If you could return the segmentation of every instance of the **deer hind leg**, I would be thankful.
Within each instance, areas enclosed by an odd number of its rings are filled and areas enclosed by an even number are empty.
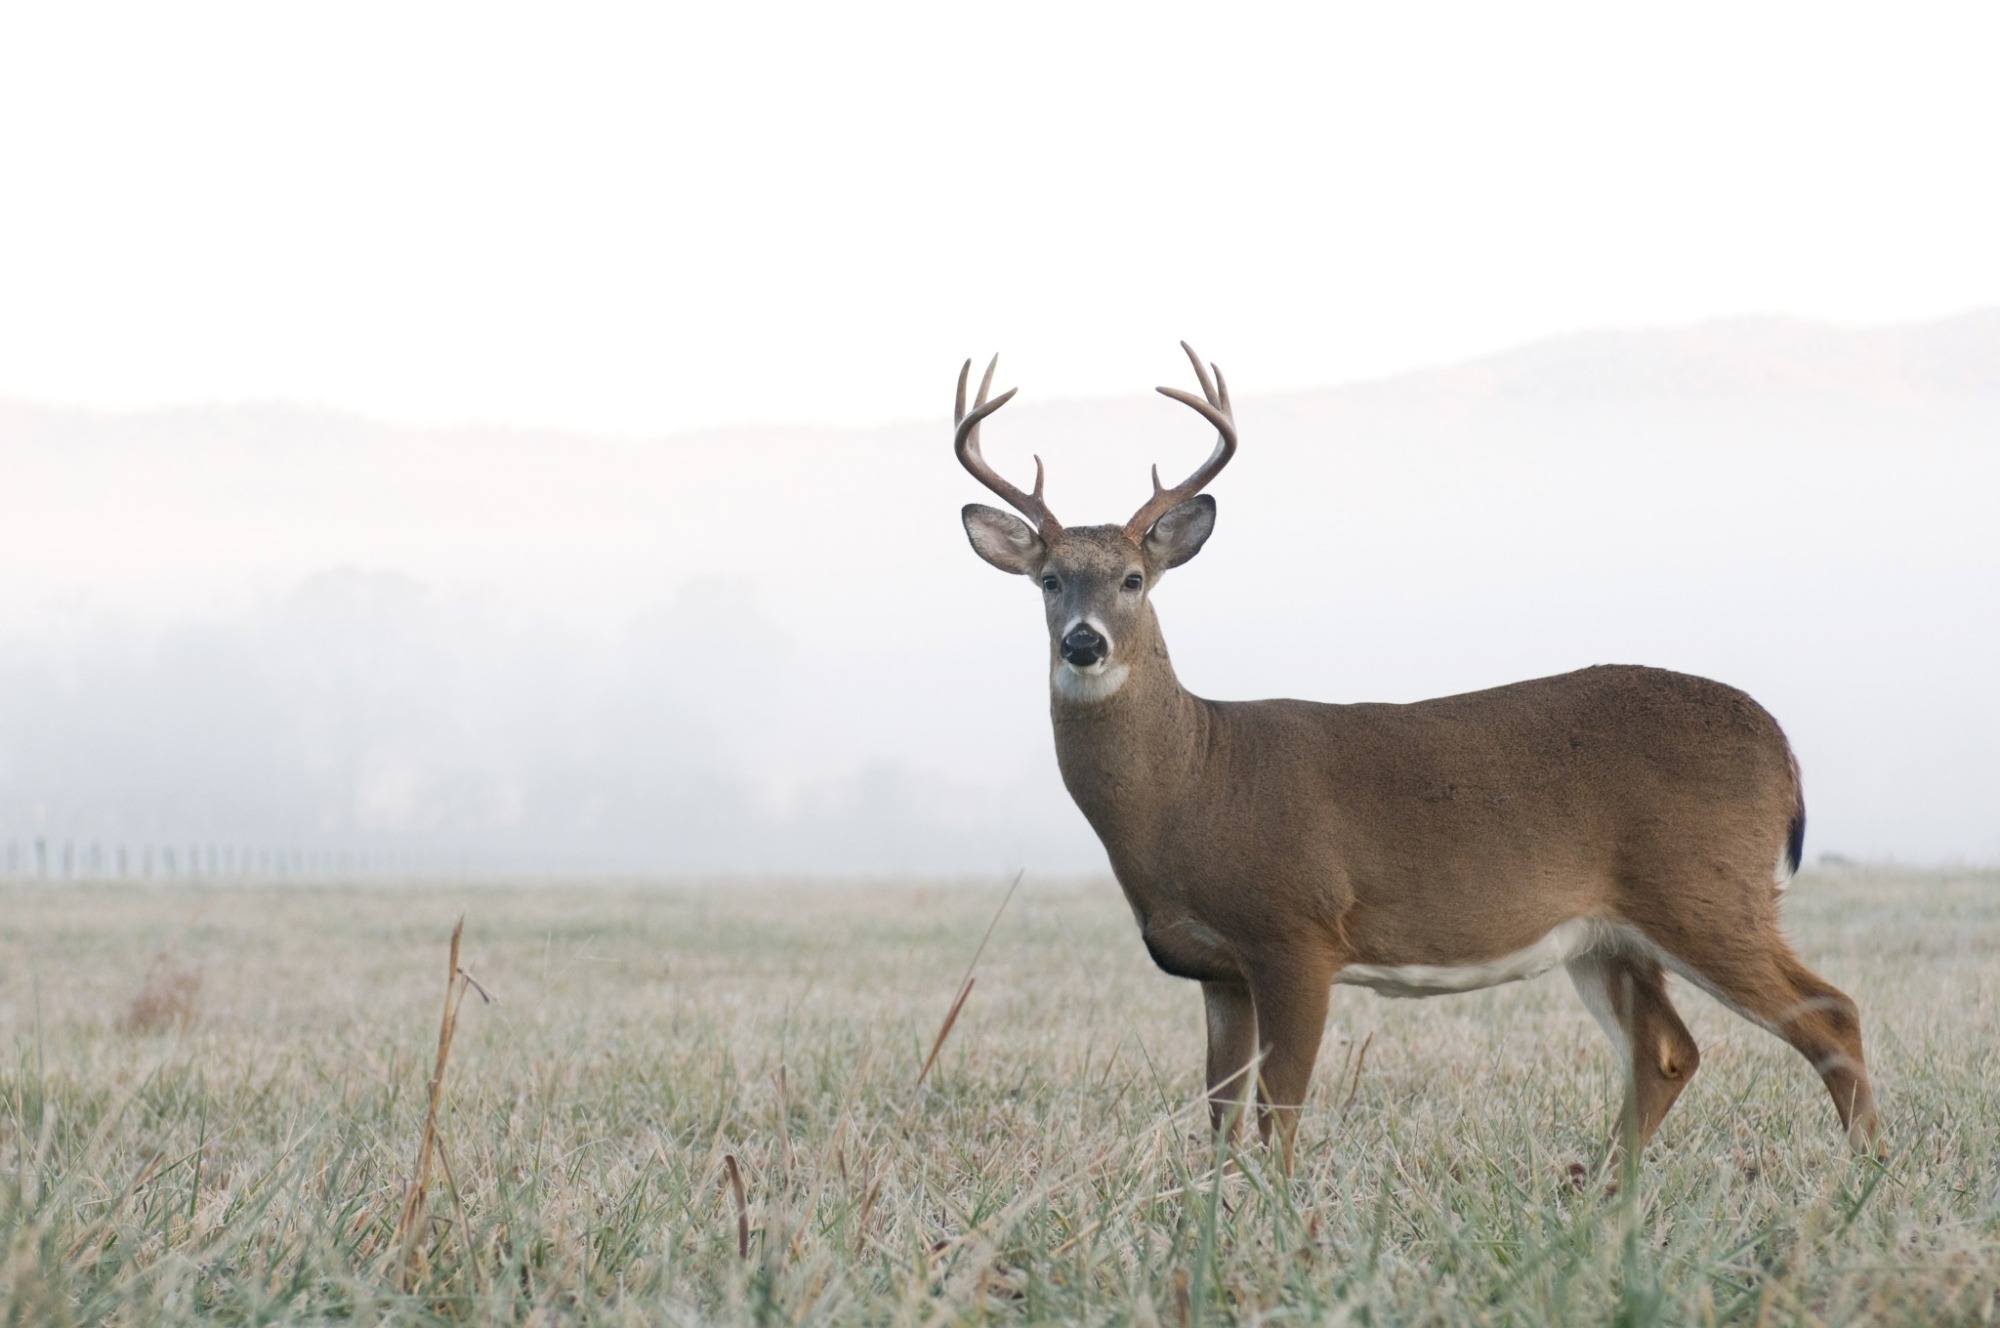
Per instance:
[[[1761,939],[1736,935],[1704,947],[1698,957],[1675,951],[1670,957],[1676,968],[1740,1014],[1781,1037],[1801,1053],[1820,1076],[1832,1098],[1842,1126],[1858,1149],[1873,1151],[1879,1147],[1878,1122],[1863,1052],[1858,1010],[1852,999],[1804,967],[1772,926]]]
[[[1248,1109],[1256,1071],[1257,1019],[1249,988],[1242,983],[1202,982],[1207,1028],[1206,1079],[1212,1129],[1233,1137]]]
[[[1700,1050],[1668,999],[1662,965],[1648,958],[1618,953],[1592,953],[1568,962],[1566,968],[1584,1003],[1628,1064],[1631,1088],[1614,1148],[1628,1147],[1636,1154],[1646,1145],[1700,1064]]]

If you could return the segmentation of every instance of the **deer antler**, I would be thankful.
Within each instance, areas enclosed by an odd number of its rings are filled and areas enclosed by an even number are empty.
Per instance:
[[[965,362],[958,379],[955,413],[955,451],[960,461],[973,476],[1029,519],[1045,537],[1062,529],[1042,499],[1044,473],[1041,459],[1036,455],[1036,477],[1033,493],[1025,494],[1002,478],[986,463],[981,452],[978,433],[981,422],[1009,401],[1018,389],[1011,388],[989,402],[988,396],[997,366],[997,353],[987,367],[971,412],[966,410],[966,396],[971,360]]]
[[[1228,463],[1238,447],[1227,387],[1220,369],[1212,365],[1205,366],[1194,350],[1184,341],[1180,344],[1193,366],[1206,400],[1184,391],[1162,385],[1157,391],[1194,409],[1219,430],[1217,445],[1209,457],[1187,480],[1171,489],[1162,488],[1156,464],[1152,472],[1154,494],[1124,526],[1126,534],[1142,539],[1156,521],[1172,509],[1201,491]]]

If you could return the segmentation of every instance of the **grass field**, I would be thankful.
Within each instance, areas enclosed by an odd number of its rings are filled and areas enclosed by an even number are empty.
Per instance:
[[[1199,990],[1153,971],[1113,884],[1026,882],[997,925],[961,1014],[921,1090],[916,1078],[1006,882],[177,887],[14,885],[0,889],[0,1319],[7,1323],[1097,1323],[1638,1324],[1989,1323],[2000,1317],[2000,874],[1843,872],[1802,877],[1788,919],[1807,962],[1860,1001],[1891,1154],[1886,1165],[1849,1158],[1824,1091],[1797,1054],[1683,987],[1676,991],[1706,1058],[1631,1185],[1570,1189],[1569,1165],[1596,1159],[1621,1092],[1608,1047],[1563,978],[1418,1003],[1338,991],[1291,1179],[1253,1146],[1219,1169],[1199,1103]],[[406,1261],[393,1238],[422,1137],[453,919],[466,915],[463,966],[494,999],[466,998],[449,1055],[427,1215]]]

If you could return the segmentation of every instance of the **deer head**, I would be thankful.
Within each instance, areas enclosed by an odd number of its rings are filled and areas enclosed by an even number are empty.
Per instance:
[[[988,400],[998,356],[989,364],[970,412],[965,404],[971,361],[961,369],[957,391],[955,451],[966,469],[1030,521],[979,503],[963,508],[964,526],[975,553],[1000,570],[1029,577],[1041,587],[1053,658],[1053,678],[1058,692],[1078,702],[1101,699],[1117,691],[1155,633],[1148,595],[1161,575],[1195,557],[1214,528],[1215,500],[1201,491],[1233,457],[1237,442],[1226,383],[1219,369],[1205,365],[1183,341],[1201,387],[1202,397],[1167,386],[1156,390],[1195,409],[1219,431],[1211,456],[1181,484],[1166,489],[1153,467],[1153,494],[1125,524],[1064,528],[1043,501],[1044,470],[1037,455],[1034,491],[1025,494],[998,475],[984,460],[979,443],[979,425],[1015,395],[1013,389]]]

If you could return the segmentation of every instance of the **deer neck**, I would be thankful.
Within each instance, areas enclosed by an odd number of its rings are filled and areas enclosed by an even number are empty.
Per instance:
[[[1063,676],[1059,655],[1051,649],[1051,709],[1059,767],[1071,796],[1115,855],[1114,841],[1127,834],[1145,835],[1167,815],[1174,793],[1196,777],[1201,753],[1206,749],[1206,706],[1179,683],[1150,605],[1130,649],[1119,653],[1123,675],[1083,688]]]

